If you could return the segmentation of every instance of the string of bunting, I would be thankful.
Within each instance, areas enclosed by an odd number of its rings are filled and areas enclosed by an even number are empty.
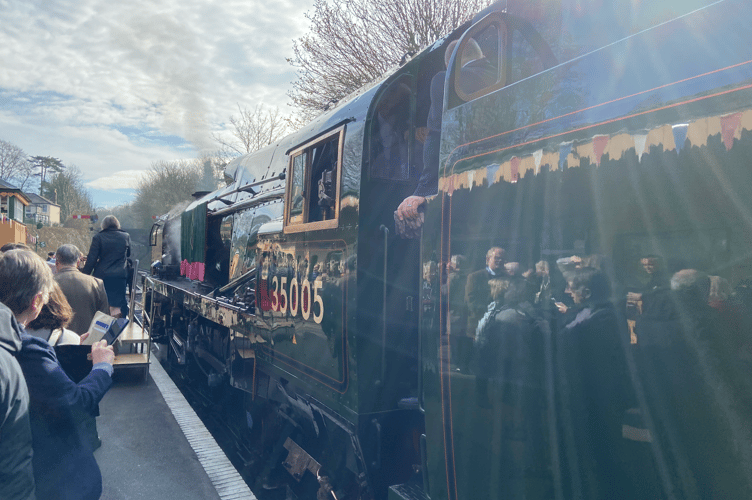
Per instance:
[[[456,189],[470,189],[482,185],[485,179],[487,186],[503,180],[515,184],[528,170],[538,175],[541,165],[548,165],[555,170],[579,164],[579,159],[589,158],[590,162],[599,167],[604,154],[608,154],[610,159],[619,160],[629,150],[634,149],[640,163],[645,152],[654,146],[661,146],[667,151],[676,150],[679,154],[687,145],[701,147],[707,145],[708,138],[719,134],[727,151],[733,147],[735,140],[740,140],[742,130],[752,130],[752,110],[699,119],[689,123],[679,123],[631,133],[623,132],[612,135],[597,135],[588,140],[577,143],[571,141],[560,143],[556,152],[539,149],[525,157],[513,156],[501,164],[495,162],[483,167],[442,177],[439,181],[439,189],[451,196]]]

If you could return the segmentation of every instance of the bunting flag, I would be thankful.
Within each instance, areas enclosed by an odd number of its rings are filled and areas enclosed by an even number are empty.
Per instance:
[[[563,170],[565,162],[567,161],[567,158],[571,152],[572,148],[572,141],[567,143],[563,143],[560,145],[559,156],[559,160],[558,169]]]
[[[495,181],[495,177],[496,173],[500,167],[500,165],[498,164],[492,164],[486,167],[487,186],[488,184],[488,186],[492,185]]]
[[[646,142],[647,138],[647,134],[637,134],[633,136],[635,147],[635,151],[638,157],[638,161],[641,162],[641,158],[645,150]]]
[[[606,135],[598,135],[593,138],[593,148],[595,156],[596,162],[596,166],[600,166],[601,159],[610,138]]]
[[[721,130],[722,140],[728,152],[731,148],[737,131],[740,125],[741,125],[742,113],[741,112],[721,117]]]
[[[510,163],[511,171],[511,178],[509,182],[514,183],[518,182],[519,178],[519,172],[520,158],[515,156],[511,159]]]
[[[642,129],[633,134],[628,132],[620,132],[614,135],[596,135],[577,144],[573,141],[561,143],[558,149],[558,168],[562,170],[566,167],[579,165],[582,158],[588,158],[598,166],[606,152],[612,160],[621,159],[633,147],[640,163],[645,153],[656,147],[665,151],[672,148],[670,141],[674,139],[674,147],[679,154],[689,140],[690,146],[702,147],[707,146],[709,137],[717,137],[720,131],[722,141],[728,151],[734,146],[734,139],[739,139],[742,131],[752,130],[752,109],[723,116],[718,115],[695,119],[690,123],[682,123],[673,125],[665,124],[649,129]],[[481,168],[443,177],[439,181],[442,190],[451,196],[455,190],[473,189],[477,180],[478,187],[483,187],[483,178],[486,177],[488,187],[501,179],[512,183],[517,182],[527,169],[533,170],[536,176],[540,173],[541,165],[550,165],[554,170],[557,166],[556,157],[557,152],[538,149],[522,157],[514,156],[502,164],[493,163]],[[568,165],[568,158],[571,154],[574,158],[573,165]]]
[[[446,190],[447,194],[451,197],[454,191],[455,187],[455,174],[453,174],[446,179]]]
[[[535,169],[534,173],[537,175],[540,171],[540,167],[543,154],[543,150],[539,149],[533,153],[533,157],[535,161]]]
[[[195,280],[203,281],[205,274],[205,264],[201,262],[197,262],[189,263],[185,258],[180,265],[180,274],[187,277],[188,279]]]
[[[676,148],[678,154],[683,147],[687,137],[688,128],[689,124],[685,123],[683,124],[677,124],[672,126],[672,130]]]

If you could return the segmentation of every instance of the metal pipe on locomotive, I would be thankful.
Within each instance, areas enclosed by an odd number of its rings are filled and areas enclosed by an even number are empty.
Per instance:
[[[230,162],[225,173],[232,182],[159,219],[152,231],[155,264],[146,282],[147,318],[152,337],[169,345],[170,362],[196,370],[207,383],[258,485],[272,487],[285,478],[298,498],[376,499],[393,498],[598,498],[578,482],[574,455],[567,455],[556,376],[556,331],[563,322],[545,306],[538,306],[537,341],[524,349],[527,362],[539,370],[510,393],[508,380],[481,377],[472,365],[479,321],[472,318],[471,286],[453,289],[447,266],[457,254],[480,271],[488,250],[501,247],[524,267],[578,253],[604,255],[617,308],[624,308],[618,297],[639,274],[634,264],[648,250],[702,264],[734,284],[751,261],[743,242],[752,240],[752,201],[743,189],[752,177],[739,163],[751,146],[752,50],[744,37],[752,17],[750,5],[736,0],[659,5],[648,12],[631,2],[602,3],[569,1],[539,5],[511,0],[492,5],[469,22],[276,144]],[[671,475],[681,453],[657,438],[630,449],[641,479],[656,483],[645,493],[691,491],[704,481],[700,468]],[[425,205],[425,221],[417,238],[401,238],[394,224],[394,211],[426,171],[439,178]],[[649,385],[632,358],[636,346],[625,342],[624,353],[634,386],[635,409],[656,437],[662,428]],[[439,164],[425,161],[422,133],[433,105],[441,106]],[[431,82],[438,73],[443,86],[438,101]],[[447,46],[458,41],[443,75]],[[482,57],[467,61],[465,53],[479,50]]]

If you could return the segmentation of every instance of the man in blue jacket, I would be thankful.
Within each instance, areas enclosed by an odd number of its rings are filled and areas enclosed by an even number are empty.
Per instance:
[[[78,385],[68,377],[58,362],[54,349],[44,340],[27,334],[22,328],[36,317],[49,296],[53,281],[52,273],[44,261],[33,252],[22,250],[13,250],[0,255],[0,301],[12,311],[21,328],[22,347],[18,357],[29,391],[29,412],[32,432],[33,464],[37,500],[97,500],[102,492],[101,474],[90,445],[82,437],[74,411],[81,410],[96,414],[98,404],[111,385],[112,364],[114,360],[113,349],[102,340],[91,346],[93,369]]]

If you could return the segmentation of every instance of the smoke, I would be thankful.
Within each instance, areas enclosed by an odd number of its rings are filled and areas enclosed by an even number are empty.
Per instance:
[[[168,13],[144,15],[136,13],[123,19],[119,25],[112,27],[110,40],[114,50],[123,55],[119,60],[127,61],[127,65],[134,66],[133,73],[143,77],[130,83],[134,87],[127,93],[141,96],[157,114],[157,122],[149,124],[165,133],[183,137],[200,150],[211,149],[210,131],[207,122],[208,106],[205,100],[206,88],[205,78],[201,71],[204,61],[211,57],[205,44],[201,44],[201,35]]]
[[[175,205],[168,213],[166,222],[163,231],[163,244],[164,250],[163,265],[175,265],[181,263],[181,215],[191,202],[186,201]]]

